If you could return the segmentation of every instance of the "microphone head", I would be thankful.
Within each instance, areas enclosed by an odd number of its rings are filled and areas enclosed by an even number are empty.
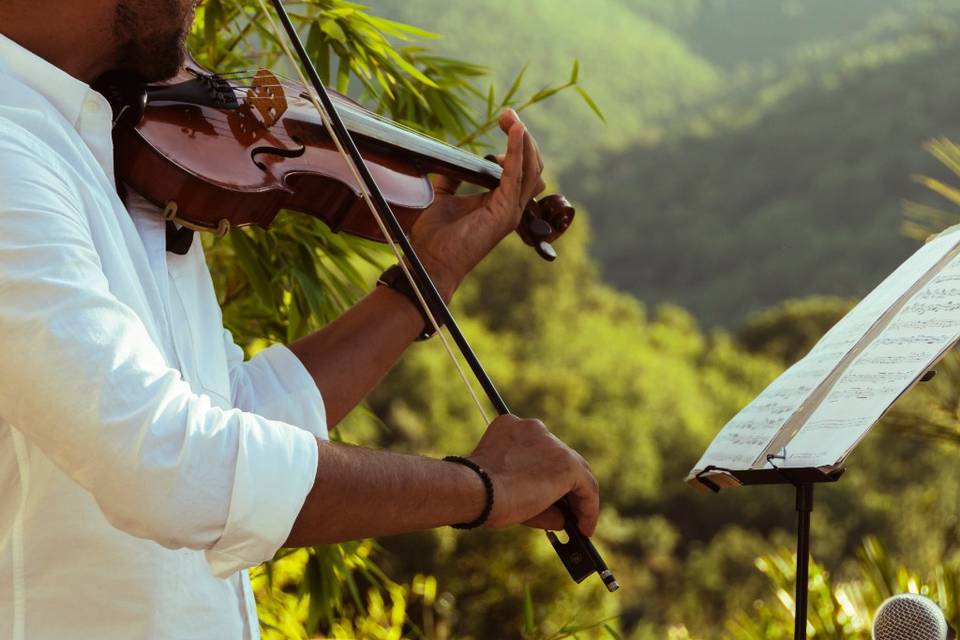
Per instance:
[[[947,640],[954,637],[942,611],[935,602],[924,596],[908,593],[891,596],[881,604],[875,615],[873,625],[873,640]]]

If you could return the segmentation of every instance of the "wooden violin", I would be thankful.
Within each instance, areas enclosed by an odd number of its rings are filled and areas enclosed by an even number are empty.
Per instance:
[[[243,87],[190,61],[177,78],[162,85],[146,86],[127,74],[113,73],[102,77],[95,86],[110,100],[115,115],[114,130],[117,177],[163,209],[167,218],[191,228],[225,233],[229,228],[247,225],[269,226],[280,209],[295,210],[320,218],[333,230],[381,241],[385,239],[361,198],[361,190],[332,141],[302,84],[277,78],[272,72],[261,70]],[[341,118],[360,146],[369,169],[406,232],[421,212],[433,202],[434,192],[428,174],[442,174],[483,187],[495,188],[503,172],[498,164],[385,119],[336,92],[328,91]],[[517,231],[546,260],[557,256],[551,243],[569,227],[576,212],[562,195],[553,195],[528,203]]]

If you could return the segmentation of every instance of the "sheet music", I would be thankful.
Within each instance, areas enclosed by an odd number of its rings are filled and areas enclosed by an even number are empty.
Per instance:
[[[937,360],[960,339],[960,257],[953,259],[942,271],[916,293],[879,336],[857,358],[787,446],[785,466],[823,466],[839,464],[887,409]]]
[[[952,314],[960,317],[960,295],[948,300],[954,288],[960,293],[960,280],[953,282],[944,278],[960,275],[960,266],[955,259],[948,268],[914,296],[894,320],[897,324],[883,333],[884,343],[871,345],[852,363],[828,397],[832,401],[814,413],[813,436],[806,437],[806,425],[786,449],[791,466],[810,466],[809,460],[821,460],[839,451],[838,446],[821,442],[843,432],[844,451],[855,443],[889,405],[925,368],[923,361],[929,353],[943,348],[953,325],[940,327],[938,332],[929,333],[930,323],[951,323],[950,307],[956,304],[959,309]],[[922,247],[881,283],[823,337],[808,354],[779,377],[729,422],[715,438],[696,465],[694,472],[709,465],[734,469],[748,469],[759,460],[767,446],[816,389],[822,385],[850,351],[903,296],[960,242],[959,228],[949,230]],[[901,342],[915,339],[918,334],[935,336],[930,343],[922,343],[905,350]],[[918,360],[911,365],[900,358],[905,351]]]

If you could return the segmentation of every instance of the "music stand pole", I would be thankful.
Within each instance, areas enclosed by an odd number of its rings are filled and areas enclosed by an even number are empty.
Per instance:
[[[797,532],[797,565],[795,595],[795,623],[794,640],[806,640],[806,634],[808,602],[810,540],[810,521],[813,504],[813,483],[796,483],[796,487]]]
[[[726,469],[710,465],[694,477],[709,490],[718,493],[722,487],[706,475],[714,471],[725,472],[746,486],[759,485],[793,485],[796,494],[797,538],[794,640],[806,640],[809,576],[810,546],[810,518],[813,507],[813,487],[815,483],[828,482],[835,482],[844,474],[844,469],[840,468],[827,471],[819,468],[807,467],[800,468]]]

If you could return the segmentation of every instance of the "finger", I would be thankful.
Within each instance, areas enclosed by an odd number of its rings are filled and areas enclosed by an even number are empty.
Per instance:
[[[524,153],[523,174],[521,188],[521,199],[520,204],[524,206],[536,195],[543,191],[541,176],[542,163],[539,157],[533,137],[527,130],[524,135]]]
[[[537,158],[539,171],[542,172],[544,167],[544,164],[539,146],[534,136],[528,132],[529,140],[530,144],[531,142],[533,152],[536,158]]]
[[[433,188],[436,193],[451,195],[455,194],[461,183],[461,181],[452,177],[440,174],[435,174],[432,179]]]
[[[595,478],[584,468],[574,488],[567,496],[570,505],[576,515],[580,531],[588,537],[592,535],[596,528],[599,515],[599,486]]]
[[[517,113],[512,109],[505,109],[498,115],[498,123],[501,129],[504,133],[508,133],[515,123],[520,122],[520,119]]]
[[[539,169],[542,174],[544,167],[543,157],[538,144],[537,143],[535,138],[531,136],[531,138],[536,154],[539,164]]]
[[[502,167],[506,156],[505,154],[489,154],[484,158],[489,161],[496,163]]]
[[[506,198],[509,203],[516,205],[520,202],[521,190],[521,183],[523,175],[524,141],[524,125],[518,121],[508,131],[507,149],[503,164],[503,169],[500,185],[497,190]]]
[[[561,530],[564,526],[564,519],[561,513],[557,507],[551,506],[546,510],[523,523],[526,526],[547,530]]]

